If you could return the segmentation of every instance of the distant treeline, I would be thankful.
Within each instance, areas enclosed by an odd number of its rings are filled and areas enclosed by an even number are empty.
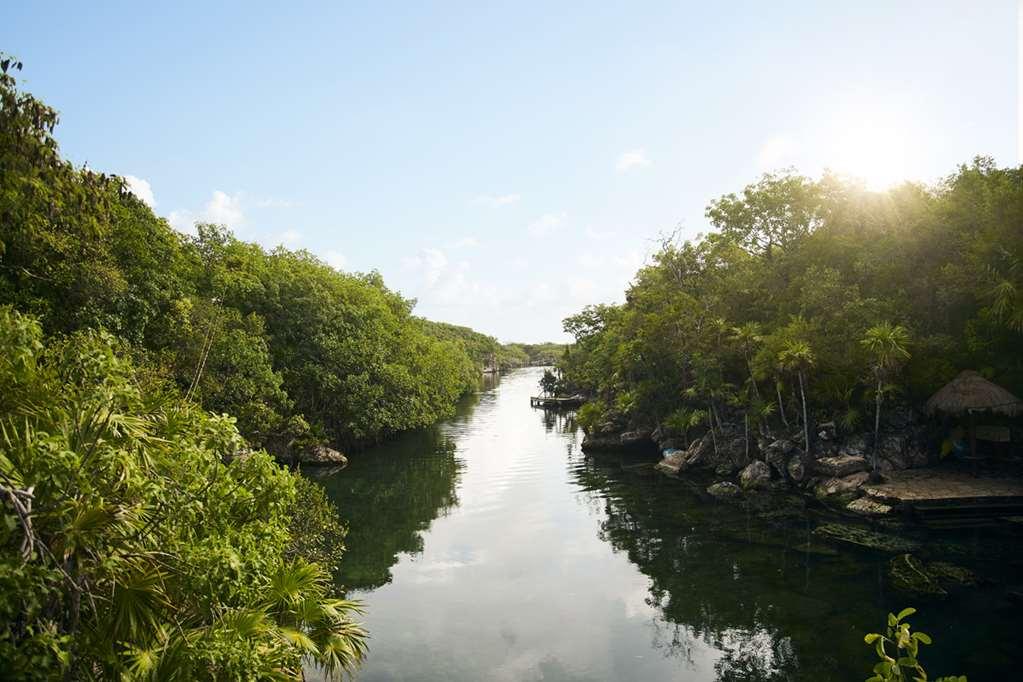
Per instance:
[[[596,398],[581,420],[593,424],[610,410],[647,423],[668,422],[680,430],[748,419],[751,426],[763,428],[809,418],[837,418],[843,428],[870,424],[881,401],[902,400],[918,405],[962,369],[973,369],[1023,396],[1023,168],[998,168],[991,160],[979,158],[932,187],[908,183],[881,193],[828,174],[816,181],[794,174],[767,175],[738,194],[729,194],[711,203],[706,214],[715,230],[690,242],[667,238],[650,263],[637,273],[621,306],[592,306],[565,320],[565,329],[577,339],[562,361],[563,382]]]
[[[494,337],[483,334],[468,327],[420,319],[426,330],[437,338],[461,344],[474,362],[485,370],[506,370],[520,367],[553,365],[564,351],[565,344],[550,343],[528,344],[515,342],[504,344],[499,343]]]

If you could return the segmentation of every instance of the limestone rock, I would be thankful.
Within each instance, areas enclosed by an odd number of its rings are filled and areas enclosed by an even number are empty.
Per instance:
[[[655,465],[655,469],[664,473],[673,475],[678,473],[683,465],[687,452],[682,450],[674,449],[665,449],[663,452],[663,457],[661,461]]]
[[[835,439],[837,432],[835,421],[833,421],[823,423],[818,426],[818,436],[822,441],[827,441]]]
[[[728,481],[723,481],[711,485],[706,490],[707,493],[718,498],[730,498],[739,495],[741,491],[739,487],[735,483]]]
[[[872,517],[884,516],[891,512],[892,507],[880,501],[865,496],[852,501],[845,507],[848,511],[865,516]]]
[[[740,484],[743,489],[750,489],[766,487],[769,484],[771,475],[769,466],[764,461],[755,460],[749,464],[740,472],[739,477]]]
[[[824,498],[836,495],[852,493],[856,492],[869,479],[869,473],[861,471],[847,476],[830,478],[822,481],[816,486],[815,493],[818,498]]]
[[[637,429],[632,431],[628,431],[621,434],[620,439],[621,445],[627,448],[643,447],[652,444],[650,429]]]
[[[815,461],[813,465],[816,472],[824,476],[835,478],[841,478],[859,472],[867,470],[868,466],[866,461],[862,456],[840,455],[839,456],[822,458]]]
[[[294,462],[302,464],[321,466],[346,466],[348,461],[345,455],[339,451],[333,449],[323,445],[318,445],[311,448],[299,451],[294,453]]]
[[[786,466],[786,470],[789,477],[792,481],[801,482],[806,476],[806,469],[803,463],[802,458],[798,453],[790,458]]]
[[[777,440],[768,445],[764,450],[764,459],[784,478],[787,474],[787,467],[789,459],[789,455],[795,448],[794,444],[790,441],[784,440]]]
[[[862,456],[867,452],[867,444],[865,436],[858,434],[847,439],[839,448],[839,455]]]

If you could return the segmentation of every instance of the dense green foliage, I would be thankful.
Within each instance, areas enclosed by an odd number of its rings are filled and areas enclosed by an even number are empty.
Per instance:
[[[666,241],[650,263],[638,272],[621,306],[591,306],[565,321],[565,329],[577,339],[561,361],[566,390],[581,390],[639,421],[715,426],[735,416],[762,430],[800,420],[806,442],[814,416],[836,418],[845,427],[865,426],[892,392],[916,404],[965,368],[975,369],[1019,394],[1023,388],[1023,354],[1019,354],[1023,267],[1023,169],[1000,169],[980,158],[932,188],[907,184],[879,194],[829,175],[816,182],[796,175],[767,176],[741,193],[714,200],[706,212],[716,231],[690,242]]]
[[[247,451],[231,417],[212,415],[180,397],[176,389],[152,381],[118,353],[116,340],[105,332],[85,331],[44,343],[41,327],[34,319],[0,307],[0,496],[4,501],[0,540],[0,661],[6,679],[51,679],[63,673],[67,679],[251,679],[300,677],[304,655],[335,671],[352,669],[364,655],[364,633],[350,618],[356,604],[329,596],[331,582],[323,568],[305,559],[311,552],[288,531],[296,519],[296,479],[264,453]],[[309,537],[322,537],[314,523]]]
[[[28,94],[18,92],[13,76],[3,73],[0,84],[0,301],[37,316],[48,334],[103,328],[127,342],[145,369],[173,380],[186,395],[210,410],[235,416],[240,430],[255,445],[283,455],[289,448],[328,438],[341,447],[360,447],[401,431],[422,427],[450,414],[458,397],[476,385],[483,362],[499,348],[495,340],[462,328],[425,322],[412,316],[412,302],[387,289],[378,274],[357,275],[338,272],[305,251],[266,250],[234,238],[221,227],[200,225],[194,238],[176,232],[126,189],[122,179],[76,168],[61,158],[52,135],[58,114]]]
[[[865,643],[873,646],[879,659],[873,670],[874,675],[865,682],[902,682],[907,679],[917,682],[927,682],[927,674],[918,658],[920,645],[931,645],[931,638],[923,632],[912,632],[910,625],[905,619],[917,612],[910,606],[898,614],[888,613],[886,634],[870,633],[864,637]],[[967,676],[949,676],[936,679],[935,682],[967,682]]]

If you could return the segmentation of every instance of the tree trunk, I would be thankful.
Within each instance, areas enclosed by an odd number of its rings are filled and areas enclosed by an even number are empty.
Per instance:
[[[749,417],[747,412],[744,416],[744,430],[745,452],[745,461],[749,463]]]
[[[802,405],[803,419],[804,441],[805,453],[808,459],[810,455],[809,442],[809,436],[808,417],[804,383],[803,372],[799,371],[797,374],[799,382]]]
[[[880,419],[882,396],[882,384],[879,378],[875,395],[875,430],[874,435],[872,471],[873,477],[877,477],[879,462],[879,439]]]
[[[780,389],[780,385],[776,382],[776,388],[779,411],[781,418],[786,429],[790,426],[785,413],[782,395]]]

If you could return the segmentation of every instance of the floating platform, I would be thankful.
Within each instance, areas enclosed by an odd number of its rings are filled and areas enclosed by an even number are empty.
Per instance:
[[[576,395],[567,397],[550,397],[534,396],[530,398],[530,403],[531,407],[551,408],[573,408],[581,406],[585,401],[584,397]]]
[[[1023,516],[1023,480],[1009,477],[975,476],[965,472],[940,469],[914,469],[888,473],[885,483],[864,485],[863,490],[870,499],[888,505],[913,517],[925,525],[935,527],[965,527],[995,525],[1012,522],[1016,517]]]

